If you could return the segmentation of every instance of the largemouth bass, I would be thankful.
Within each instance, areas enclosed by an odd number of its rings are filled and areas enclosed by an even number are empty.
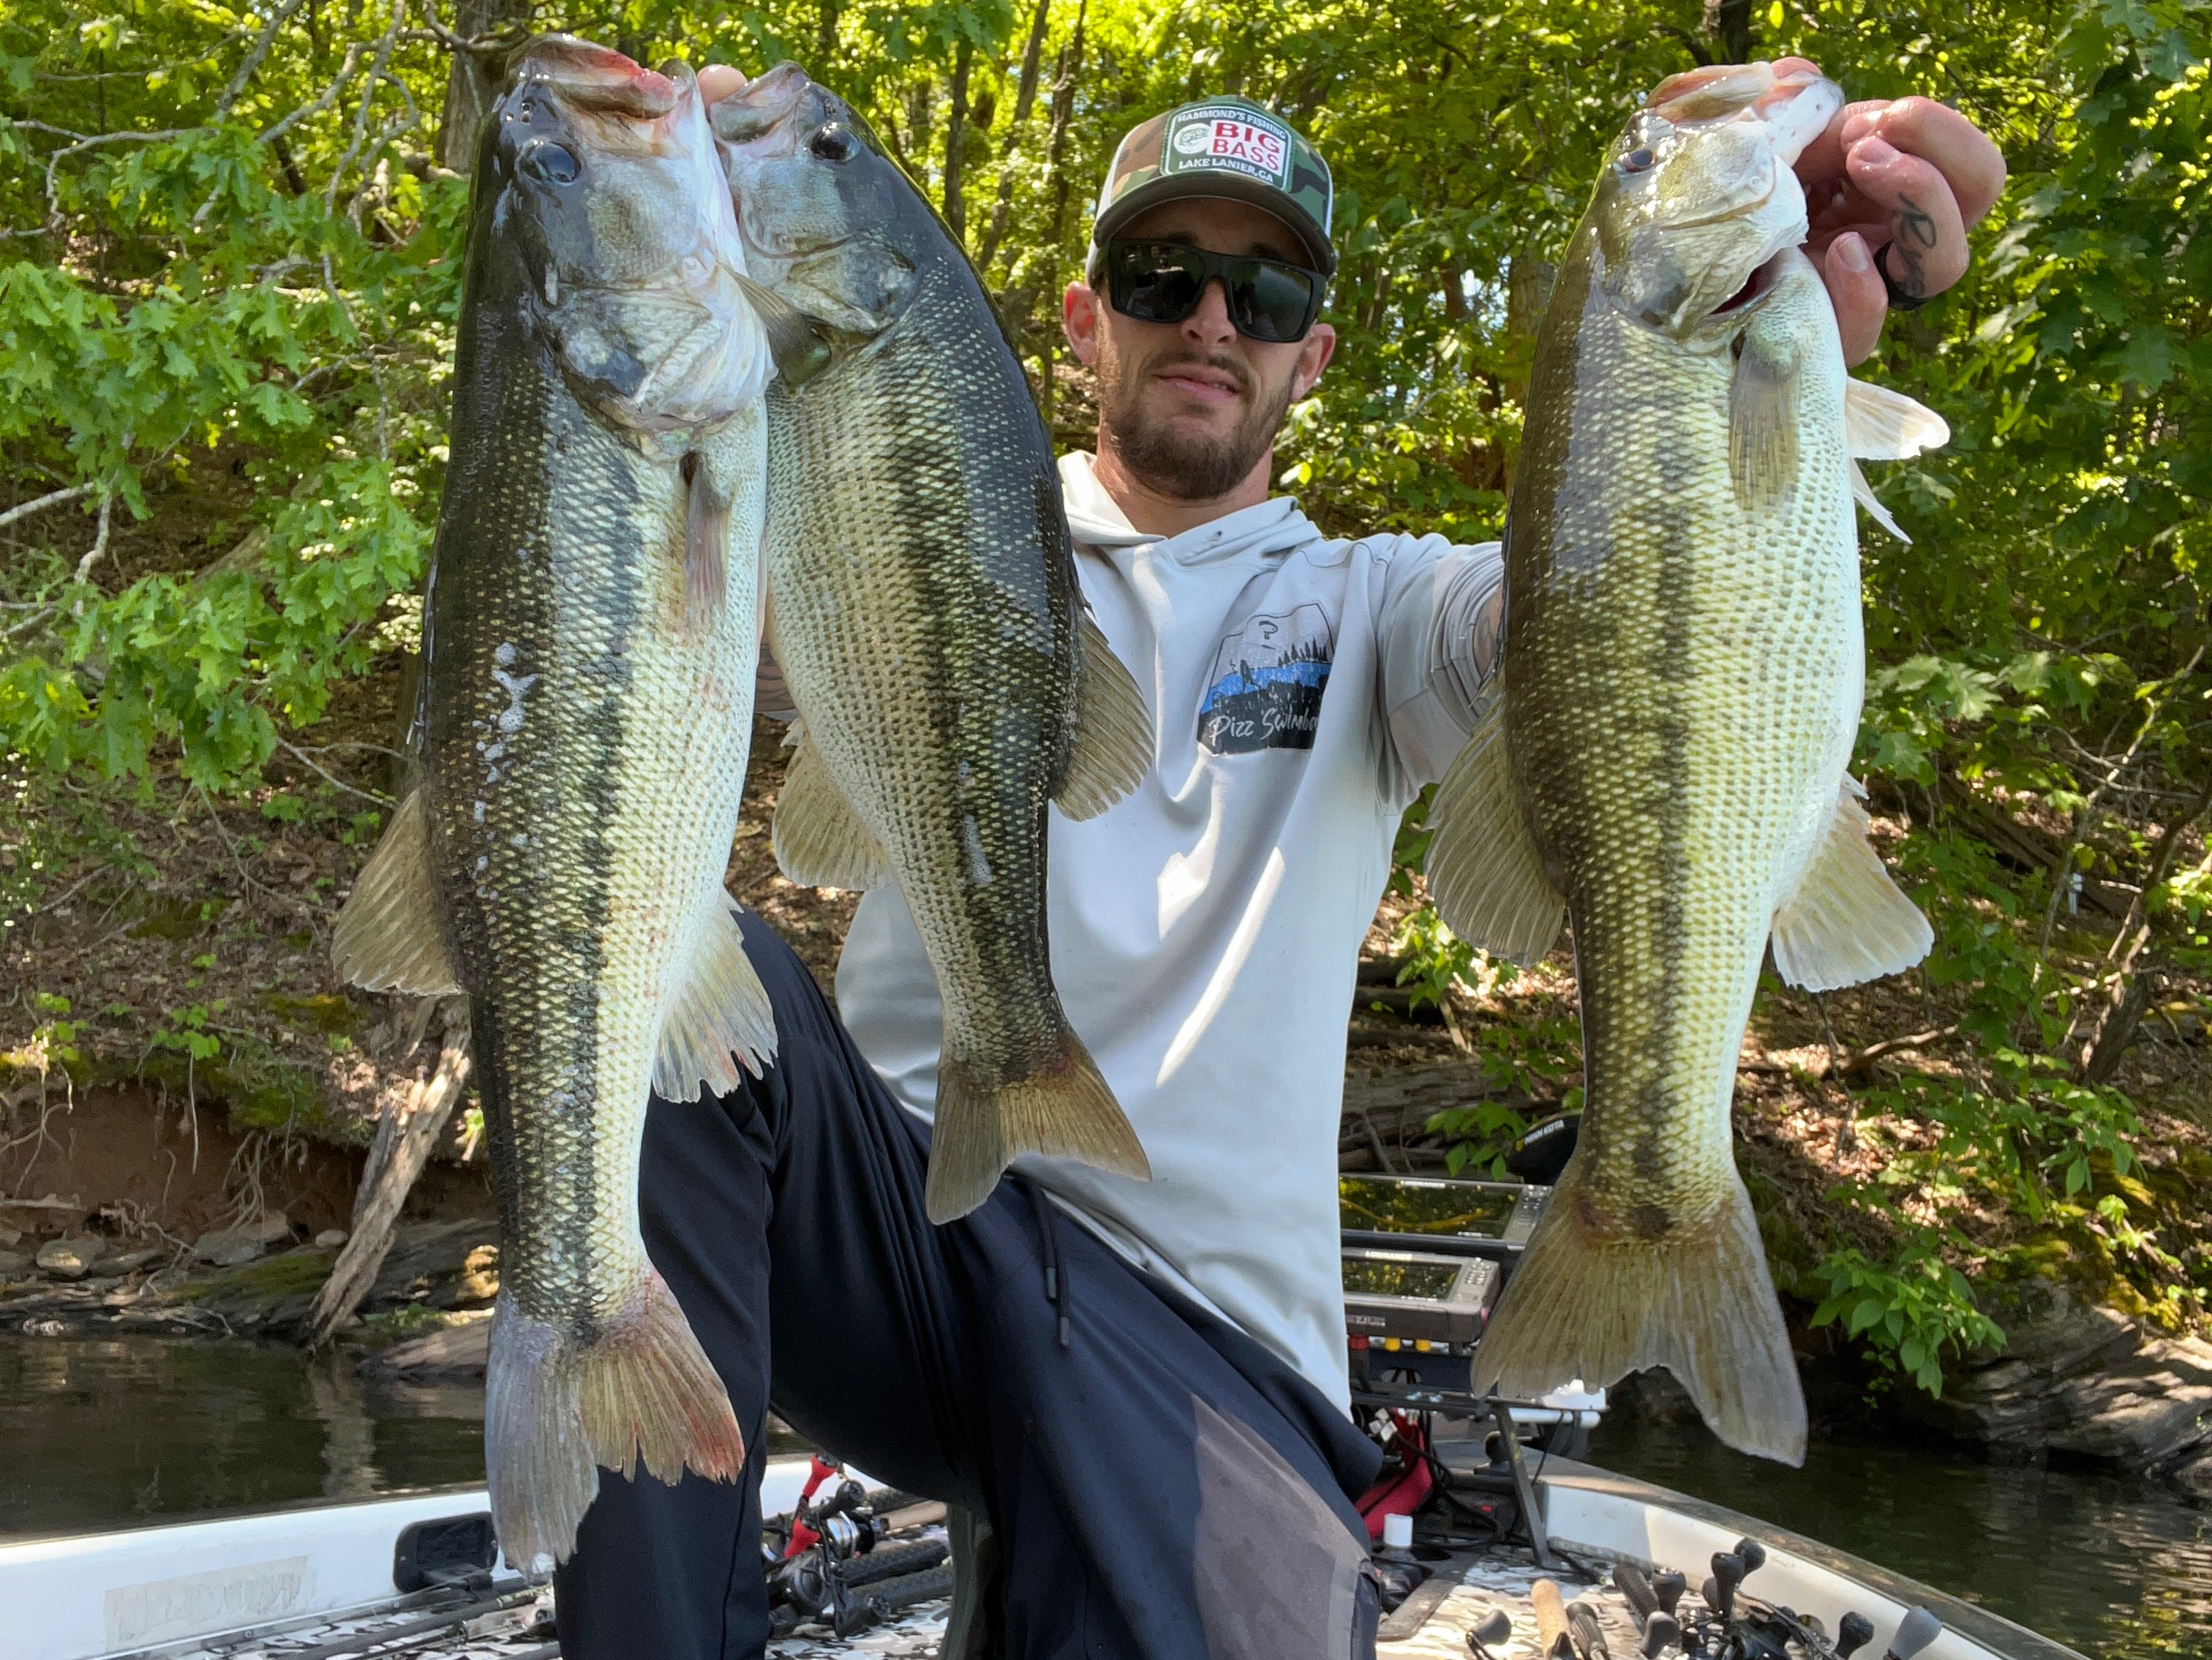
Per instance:
[[[1932,932],[1873,852],[1848,766],[1864,685],[1852,454],[1906,455],[1948,436],[1939,420],[1905,398],[1848,380],[1831,305],[1807,257],[1804,196],[1790,164],[1842,106],[1834,83],[1758,64],[1699,70],[1661,84],[1618,140],[1567,252],[1537,339],[1522,454],[1506,524],[1508,617],[1500,697],[1438,789],[1429,874],[1439,913],[1466,939],[1526,965],[1541,958],[1571,915],[1581,1003],[1587,1101],[1578,1148],[1475,1357],[1475,1387],[1525,1399],[1577,1377],[1596,1385],[1654,1365],[1673,1371],[1719,1437],[1740,1450],[1801,1462],[1807,1426],[1798,1378],[1751,1206],[1732,1158],[1730,1111],[1738,1053],[1770,935],[1778,969],[1793,985],[1825,989],[1904,970],[1925,954]]]
[[[785,64],[714,108],[741,225],[783,374],[771,390],[768,573],[770,643],[800,715],[773,837],[785,873],[799,883],[860,890],[895,880],[902,890],[942,992],[944,1031],[926,1207],[941,1223],[974,1209],[1021,1152],[1054,1153],[1141,1178],[1150,1168],[1133,1130],[1064,1012],[1049,970],[1045,886],[1048,803],[1086,818],[1134,787],[1152,760],[1152,726],[1135,685],[1085,614],[1049,443],[1021,370],[967,258],[926,201],[842,101]]]
[[[337,923],[337,960],[366,988],[466,992],[502,1227],[501,1280],[487,1371],[487,1464],[495,1527],[508,1560],[526,1566],[566,1558],[599,1483],[597,1467],[735,1479],[744,1453],[728,1396],[640,1239],[636,1177],[648,1090],[680,1100],[732,1089],[774,1052],[773,1019],[721,885],[744,776],[757,647],[757,555],[765,509],[767,346],[739,283],[744,258],[703,106],[688,67],[647,71],[619,54],[560,36],[528,45],[487,123],[474,181],[447,488],[425,606],[421,787],[400,806]]]

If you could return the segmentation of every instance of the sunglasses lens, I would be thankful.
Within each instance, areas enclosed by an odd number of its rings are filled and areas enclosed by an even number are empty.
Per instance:
[[[1205,270],[1181,258],[1181,249],[1139,245],[1116,249],[1111,273],[1112,299],[1116,309],[1138,320],[1167,323],[1181,321],[1195,310],[1205,283]]]
[[[1316,312],[1320,278],[1313,273],[1272,260],[1225,257],[1169,243],[1113,243],[1108,248],[1109,292],[1114,308],[1137,320],[1170,324],[1183,321],[1198,307],[1207,283],[1218,275],[1224,283],[1231,321],[1244,337],[1266,343],[1291,343],[1304,339]]]
[[[1309,274],[1293,268],[1267,262],[1239,262],[1229,273],[1230,309],[1233,323],[1249,337],[1269,343],[1291,342],[1302,338],[1310,326],[1315,282]]]

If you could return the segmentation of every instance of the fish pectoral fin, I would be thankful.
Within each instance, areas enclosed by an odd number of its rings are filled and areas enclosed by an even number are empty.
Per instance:
[[[1855,499],[1884,529],[1902,544],[1910,545],[1911,540],[1875,494],[1855,458],[1848,463],[1852,493]]]
[[[816,746],[809,741],[803,719],[794,721],[785,743],[793,751],[772,824],[772,846],[785,877],[799,885],[862,891],[885,885],[894,877],[890,859],[880,842],[859,817],[835,781]]]
[[[1764,313],[1746,328],[1729,391],[1729,463],[1737,502],[1747,512],[1767,511],[1795,494],[1799,467],[1797,389],[1798,354],[1793,343],[1778,329],[1763,328]]]
[[[403,801],[362,873],[335,925],[332,952],[335,967],[346,982],[370,991],[396,990],[427,995],[445,995],[462,991],[449,959],[437,918],[430,870],[429,830],[419,789]]]
[[[1586,1139],[1562,1177],[1475,1352],[1472,1380],[1475,1391],[1531,1400],[1578,1378],[1584,1388],[1607,1387],[1632,1371],[1663,1365],[1682,1385],[1718,1438],[1739,1450],[1797,1465],[1804,1459],[1808,1432],[1806,1409],[1787,1328],[1773,1287],[1755,1215],[1740,1177],[1730,1168],[1718,1204],[1704,1217],[1675,1215],[1661,1203],[1608,1202],[1589,1175]]]
[[[1933,929],[1917,905],[1895,885],[1868,838],[1869,819],[1858,799],[1863,791],[1846,776],[1825,836],[1794,894],[1778,909],[1772,926],[1771,947],[1776,969],[1789,984],[1808,990],[1826,991],[1899,972],[1921,960],[1933,946]]]
[[[1067,765],[1053,798],[1068,818],[1078,821],[1093,818],[1135,789],[1153,762],[1154,733],[1151,717],[1137,684],[1087,611],[1079,619],[1079,676],[1074,735]]]
[[[762,322],[778,374],[788,388],[797,389],[826,367],[832,357],[831,349],[813,320],[775,292],[743,274],[737,274],[738,284]]]
[[[745,1072],[759,1077],[776,1050],[775,1027],[768,996],[744,948],[742,933],[726,894],[716,893],[714,913],[689,979],[664,1020],[653,1077],[653,1090],[666,1100],[689,1102],[706,1094],[726,1095],[741,1087]]]
[[[1502,707],[1495,706],[1483,716],[1438,787],[1428,818],[1432,834],[1425,864],[1431,894],[1439,915],[1454,931],[1486,952],[1528,968],[1542,959],[1559,933],[1566,903],[1547,875],[1509,766]]]
[[[718,628],[726,602],[732,498],[717,483],[709,458],[696,451],[684,456],[682,465],[686,488],[683,630],[687,637],[698,640]]]
[[[1906,459],[1948,443],[1952,434],[1943,417],[1911,398],[1884,386],[1853,379],[1846,382],[1844,400],[1845,438],[1849,453],[1855,458],[1874,459]]]

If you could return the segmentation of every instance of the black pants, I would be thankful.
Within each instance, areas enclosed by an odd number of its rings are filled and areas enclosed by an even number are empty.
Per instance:
[[[556,1583],[562,1654],[573,1660],[709,1660],[762,1655],[769,1628],[757,1499],[768,1404],[813,1441],[897,1487],[961,1505],[989,1520],[1004,1556],[985,1611],[1000,1652],[1019,1660],[1079,1656],[1123,1660],[1341,1660],[1370,1655],[1376,1615],[1364,1529],[1351,1502],[1373,1477],[1380,1456],[1341,1412],[1261,1344],[1135,1270],[1024,1185],[1007,1182],[975,1213],[940,1229],[923,1213],[927,1134],[867,1067],[802,964],[763,923],[744,916],[747,947],[774,1003],[781,1053],[766,1078],[720,1101],[651,1105],[641,1173],[644,1241],[726,1384],[751,1452],[741,1482],[627,1481],[610,1472]]]

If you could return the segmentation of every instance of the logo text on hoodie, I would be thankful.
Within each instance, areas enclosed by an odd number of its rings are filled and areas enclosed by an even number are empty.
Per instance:
[[[1310,750],[1314,745],[1322,701],[1334,660],[1334,626],[1319,604],[1304,604],[1286,613],[1252,616],[1220,642],[1198,715],[1198,739],[1203,748],[1218,754],[1237,754],[1273,748]]]

